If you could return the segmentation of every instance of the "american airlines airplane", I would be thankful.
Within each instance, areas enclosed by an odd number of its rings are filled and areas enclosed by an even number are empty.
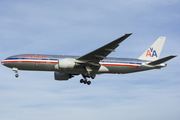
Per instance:
[[[2,61],[1,64],[7,67],[12,68],[13,71],[15,71],[15,77],[18,77],[18,70],[22,70],[45,71],[54,71],[54,74],[55,80],[67,80],[77,75],[81,74],[83,78],[79,82],[82,83],[89,85],[91,84],[91,81],[88,81],[87,78],[91,78],[93,79],[95,78],[97,74],[109,73],[114,74],[121,74],[130,73],[148,70],[155,69],[159,69],[168,65],[163,62],[165,62],[177,56],[175,55],[170,55],[170,56],[159,59],[158,59],[160,55],[163,45],[165,41],[166,37],[160,37],[141,55],[138,59],[124,58],[117,58],[107,57],[111,52],[115,52],[115,50],[119,45],[119,44],[132,34],[133,33],[129,33],[93,51],[89,53],[82,56],[75,56],[55,55],[51,55],[29,54],[23,54],[11,56]]]

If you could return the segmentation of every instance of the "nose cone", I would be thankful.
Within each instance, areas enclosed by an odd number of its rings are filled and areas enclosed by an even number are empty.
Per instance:
[[[5,61],[1,61],[1,64],[4,65],[5,63]]]

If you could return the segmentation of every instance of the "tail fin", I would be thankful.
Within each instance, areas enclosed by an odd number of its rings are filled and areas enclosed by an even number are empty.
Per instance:
[[[159,57],[163,46],[165,41],[166,37],[159,37],[145,52],[137,59],[146,60],[153,61],[158,60]]]

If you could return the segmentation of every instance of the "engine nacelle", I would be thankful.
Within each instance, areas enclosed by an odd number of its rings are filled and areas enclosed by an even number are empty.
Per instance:
[[[75,59],[66,58],[64,59],[59,59],[58,62],[59,69],[65,69],[69,68],[70,69],[74,68],[75,64]]]
[[[67,79],[74,77],[70,74],[66,73],[61,73],[56,71],[55,70],[54,75],[55,80],[61,80],[59,81],[64,80],[69,80]]]

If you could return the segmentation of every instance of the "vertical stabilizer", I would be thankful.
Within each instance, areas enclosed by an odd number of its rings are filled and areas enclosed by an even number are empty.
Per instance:
[[[144,60],[155,61],[153,60],[158,60],[159,57],[163,46],[165,41],[166,37],[160,37],[145,51],[138,59]]]

